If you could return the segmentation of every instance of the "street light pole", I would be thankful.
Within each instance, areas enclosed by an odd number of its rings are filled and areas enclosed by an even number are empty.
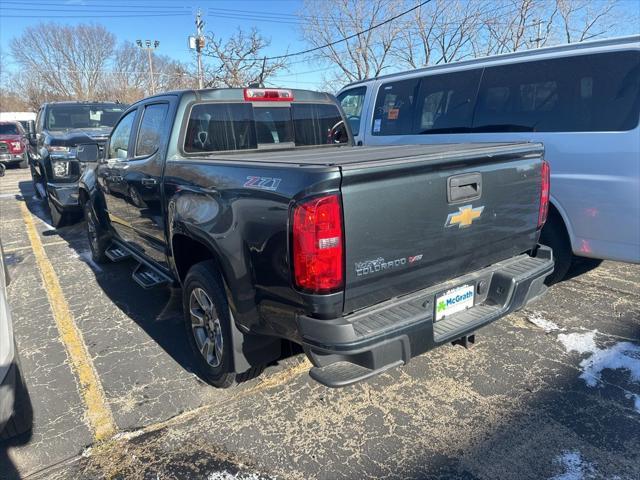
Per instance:
[[[150,91],[151,95],[154,95],[156,90],[153,69],[152,51],[159,47],[160,42],[156,40],[152,41],[147,39],[143,44],[142,40],[137,40],[136,43],[138,47],[142,49],[147,51],[148,55],[149,70],[150,76]]]

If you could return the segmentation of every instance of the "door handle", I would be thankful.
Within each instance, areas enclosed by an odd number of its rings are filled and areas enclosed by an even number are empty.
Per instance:
[[[145,178],[141,179],[141,184],[145,186],[153,186],[158,184],[157,180],[153,178]]]
[[[482,188],[481,173],[472,173],[453,176],[448,178],[447,198],[449,203],[473,200],[480,198],[482,194]]]

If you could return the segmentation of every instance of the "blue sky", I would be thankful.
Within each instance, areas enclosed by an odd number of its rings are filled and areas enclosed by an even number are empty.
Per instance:
[[[40,22],[53,21],[66,24],[92,22],[101,24],[117,36],[118,41],[142,39],[160,40],[160,46],[157,52],[185,62],[190,62],[192,57],[187,45],[187,37],[195,32],[194,18],[198,7],[204,12],[205,30],[225,37],[231,34],[240,26],[246,29],[256,26],[264,36],[271,39],[271,45],[264,54],[273,55],[305,49],[305,45],[301,40],[295,15],[302,5],[300,0],[159,0],[151,1],[139,0],[0,0],[0,52],[5,60],[9,54],[9,44],[11,39],[21,34],[26,27],[35,25]],[[291,66],[290,71],[282,74],[281,81],[294,87],[309,88],[321,81],[318,65],[299,61]],[[306,71],[314,71],[308,74],[297,74]],[[246,18],[236,18],[242,14]],[[10,70],[16,65],[9,65]]]
[[[255,25],[266,38],[271,38],[271,46],[263,52],[267,55],[275,55],[302,50],[308,47],[301,39],[300,28],[296,15],[302,8],[302,0],[71,0],[0,0],[0,50],[4,63],[0,67],[11,71],[17,67],[11,63],[8,47],[11,39],[21,34],[26,27],[49,21],[71,24],[90,22],[99,23],[116,35],[118,41],[155,40],[161,41],[158,52],[184,62],[192,62],[192,54],[187,47],[187,37],[195,32],[194,15],[199,6],[204,14],[206,32],[212,32],[219,36],[227,37],[239,27],[249,29]],[[289,70],[281,74],[274,80],[284,86],[303,88],[319,88],[322,83],[323,66],[305,61],[302,57],[296,57],[289,63]],[[621,0],[619,7],[624,17],[637,19],[640,12],[640,0]],[[639,31],[637,26],[622,30]]]

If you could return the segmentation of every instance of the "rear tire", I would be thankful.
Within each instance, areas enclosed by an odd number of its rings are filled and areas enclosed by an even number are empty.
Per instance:
[[[33,423],[33,411],[30,399],[26,385],[24,381],[20,367],[19,361],[17,364],[15,389],[14,412],[11,418],[9,419],[4,428],[0,433],[0,441],[4,441],[31,430]]]
[[[565,277],[572,263],[573,258],[570,240],[563,222],[557,213],[552,213],[549,217],[541,232],[540,241],[541,244],[552,247],[555,265],[553,272],[545,279],[545,284],[549,286],[559,282]]]
[[[92,256],[92,258],[95,262],[100,264],[107,263],[109,260],[105,253],[110,243],[110,237],[108,233],[100,223],[93,204],[93,200],[87,200],[83,206],[84,217],[86,224],[88,238]]]
[[[229,388],[236,382],[236,374],[233,369],[231,323],[228,304],[220,278],[215,273],[217,269],[214,261],[203,261],[192,266],[186,276],[183,287],[183,300],[184,324],[189,344],[193,354],[196,365],[203,379],[212,385],[219,388]]]

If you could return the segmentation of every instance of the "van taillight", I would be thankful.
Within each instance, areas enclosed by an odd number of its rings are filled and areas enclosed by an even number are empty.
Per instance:
[[[550,168],[548,162],[545,160],[543,160],[541,171],[541,179],[542,177],[541,188],[539,209],[538,224],[538,229],[541,229],[545,223],[547,219],[549,203],[550,189]]]
[[[339,194],[332,194],[326,196],[318,197],[299,203],[294,207],[292,226],[293,265],[295,284],[299,289],[312,293],[330,293],[342,289],[344,282],[343,259],[343,241],[342,212]]]

